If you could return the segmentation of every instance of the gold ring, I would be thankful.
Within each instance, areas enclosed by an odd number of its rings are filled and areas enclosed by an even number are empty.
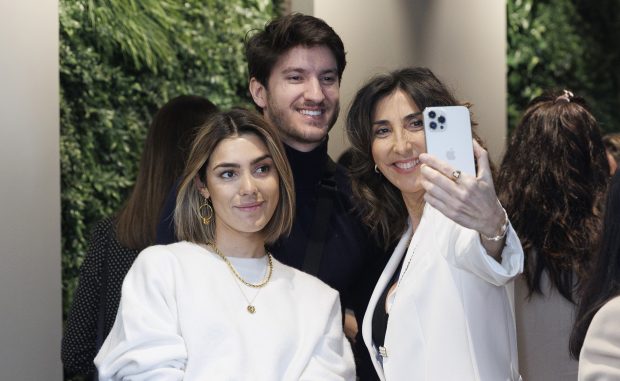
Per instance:
[[[454,170],[452,173],[452,177],[455,182],[459,179],[461,175],[461,171],[459,170]]]

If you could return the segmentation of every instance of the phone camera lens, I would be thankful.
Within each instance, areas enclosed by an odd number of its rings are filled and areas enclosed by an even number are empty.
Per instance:
[[[442,131],[444,129],[444,125],[441,125],[440,128]]]
[[[439,116],[438,121],[443,124],[444,122],[445,124],[446,118],[444,116]]]
[[[430,111],[428,114],[430,118],[435,118],[436,116],[436,115],[435,111]]]
[[[433,121],[429,123],[429,125],[431,129],[435,130],[437,127],[437,123]]]

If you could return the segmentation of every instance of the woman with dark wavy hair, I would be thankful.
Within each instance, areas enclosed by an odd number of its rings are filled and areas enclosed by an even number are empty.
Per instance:
[[[577,362],[569,359],[568,340],[573,322],[574,306],[579,296],[579,287],[589,271],[592,257],[596,251],[600,228],[602,203],[607,186],[609,169],[600,132],[594,116],[590,113],[584,100],[566,90],[549,92],[532,100],[511,137],[499,173],[497,182],[500,198],[521,240],[525,253],[525,272],[516,283],[516,311],[520,367],[525,380],[568,380],[577,378]]]
[[[576,320],[571,337],[570,344],[571,353],[575,358],[579,358],[579,380],[589,381],[600,380],[620,380],[620,201],[620,172],[616,172],[612,179],[606,206],[601,243],[601,248],[590,278],[584,286],[582,297],[577,310]]]
[[[112,327],[118,309],[123,279],[140,251],[148,246],[155,244],[157,222],[168,190],[182,173],[187,159],[193,136],[201,125],[217,110],[216,106],[206,98],[193,95],[181,95],[170,100],[157,111],[148,130],[143,148],[136,181],[125,203],[118,212],[96,223],[90,236],[88,251],[80,268],[79,281],[67,319],[61,347],[61,356],[66,376],[81,376],[96,379],[96,371],[93,360],[103,341]]]
[[[373,292],[362,324],[362,335],[380,380],[518,380],[516,337],[514,321],[510,303],[511,281],[522,269],[523,253],[518,239],[496,197],[487,152],[475,141],[471,141],[478,166],[476,176],[461,172],[426,152],[425,135],[421,111],[427,106],[450,106],[460,104],[441,81],[427,68],[406,68],[373,78],[357,92],[347,117],[347,133],[353,148],[351,175],[354,194],[359,200],[366,223],[385,240],[386,246],[398,243]]]

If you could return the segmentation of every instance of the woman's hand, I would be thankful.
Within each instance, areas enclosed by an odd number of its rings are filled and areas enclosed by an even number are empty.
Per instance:
[[[488,237],[494,237],[500,234],[505,221],[505,214],[497,199],[493,183],[487,152],[474,139],[473,143],[474,155],[477,160],[477,176],[463,173],[457,178],[452,177],[455,169],[445,162],[429,154],[421,154],[419,158],[423,165],[421,169],[422,179],[422,185],[425,190],[424,200],[449,218],[463,226],[477,231],[481,234]],[[489,254],[495,258],[499,258],[505,239],[493,241],[481,237],[481,242]]]

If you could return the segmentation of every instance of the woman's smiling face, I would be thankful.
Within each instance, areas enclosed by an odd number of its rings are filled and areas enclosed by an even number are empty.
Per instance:
[[[372,153],[374,161],[382,175],[395,186],[405,195],[418,194],[423,191],[421,180],[419,155],[426,152],[425,138],[421,111],[413,100],[401,90],[397,90],[378,101],[373,112],[372,125],[373,130]]]
[[[209,159],[206,171],[206,187],[201,189],[202,195],[211,199],[215,216],[216,237],[221,233],[260,233],[272,217],[279,201],[279,178],[274,163],[264,142],[256,135],[251,132],[238,136],[224,139],[217,145]]]

